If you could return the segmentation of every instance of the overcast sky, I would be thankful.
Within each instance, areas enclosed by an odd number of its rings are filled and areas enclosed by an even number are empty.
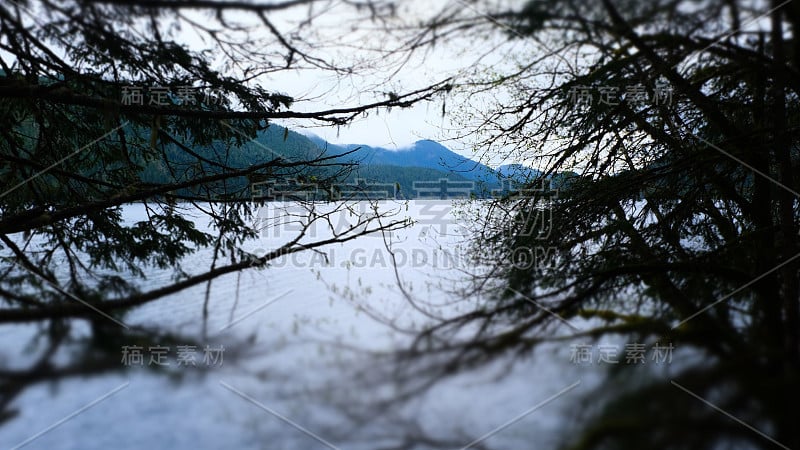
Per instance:
[[[503,53],[490,51],[501,43],[509,43],[499,26],[495,32],[475,41],[464,39],[441,42],[424,54],[418,53],[400,66],[398,59],[380,52],[400,42],[401,33],[392,36],[372,31],[376,24],[364,18],[365,11],[357,11],[340,0],[315,3],[317,17],[310,27],[298,28],[298,24],[308,17],[309,10],[304,7],[269,15],[270,20],[288,37],[292,32],[311,33],[317,46],[311,53],[339,64],[354,63],[369,69],[356,72],[354,76],[342,77],[320,70],[280,71],[256,80],[268,89],[287,94],[299,100],[291,109],[303,111],[345,107],[385,100],[385,92],[404,93],[453,76],[457,82],[486,71],[488,66],[495,69],[504,63]],[[469,143],[461,140],[450,141],[452,125],[450,116],[442,117],[442,103],[440,99],[430,102],[422,102],[411,108],[374,111],[347,126],[336,128],[316,126],[306,121],[289,121],[280,123],[300,132],[315,134],[334,143],[351,143],[392,148],[405,147],[420,139],[433,139],[462,154],[470,156],[472,148]],[[445,5],[445,1],[415,0],[402,0],[397,9],[398,20],[416,24]],[[173,39],[196,50],[209,48],[208,41],[204,41],[190,26],[182,26]],[[251,12],[225,12],[226,21],[253,25],[274,43],[267,30]],[[42,22],[41,7],[35,3],[22,10],[29,15],[23,19],[31,25]],[[188,16],[205,25],[218,24],[210,11],[187,11]],[[450,0],[464,16],[480,16],[484,11],[459,0]],[[458,102],[452,96],[448,101],[448,113],[452,113]],[[495,0],[504,3],[521,4],[523,0]],[[55,53],[64,56],[63,49],[54,48]],[[7,61],[13,61],[9,54],[3,53]],[[223,75],[236,76],[237,74],[223,71]]]
[[[325,101],[302,102],[297,108],[330,107],[340,107],[386,99],[378,96],[381,91],[401,92],[423,87],[451,76],[461,82],[491,67],[497,68],[504,63],[500,52],[485,56],[500,43],[508,41],[499,26],[495,37],[483,39],[459,39],[443,42],[425,54],[417,54],[398,71],[391,60],[383,67],[378,66],[366,72],[365,76],[348,79],[337,79],[320,72],[284,73],[274,79],[275,85],[280,86],[289,94],[300,98],[321,96]],[[411,108],[375,111],[347,126],[338,128],[324,127],[309,127],[308,122],[285,122],[286,125],[301,132],[309,132],[335,143],[353,143],[392,148],[405,147],[420,139],[430,139],[441,141],[455,151],[468,155],[472,152],[468,142],[447,140],[452,136],[450,114],[458,112],[448,108],[448,115],[442,116],[442,99],[420,103]],[[431,14],[436,6],[442,6],[445,2],[405,0],[398,14],[408,21],[410,16],[420,20]],[[340,18],[352,13],[346,6],[335,3],[323,20],[331,21],[332,45],[341,37],[342,29],[337,26]],[[464,10],[464,15],[475,16],[483,12],[465,3],[456,0],[452,3]],[[366,45],[389,48],[396,43],[382,34],[376,34],[378,41]],[[360,50],[339,49],[343,59],[359,54]],[[446,105],[453,107],[459,103],[451,97]],[[293,12],[304,15],[303,10]]]
[[[293,110],[307,111],[346,107],[386,100],[385,92],[404,93],[453,77],[459,83],[489,70],[497,70],[505,63],[503,55],[521,43],[509,41],[504,30],[499,26],[479,39],[458,38],[442,41],[406,60],[406,54],[383,56],[382,51],[395,47],[405,35],[400,31],[391,36],[373,30],[375,23],[364,19],[364,11],[358,11],[338,0],[322,3],[311,28],[314,34],[311,39],[319,46],[311,52],[340,65],[356,64],[363,68],[353,75],[345,77],[321,70],[302,70],[277,72],[258,80],[262,85],[300,100],[292,106]],[[323,126],[305,121],[284,121],[279,123],[302,133],[317,135],[333,143],[346,144],[363,144],[388,148],[404,148],[418,140],[429,139],[440,141],[449,148],[466,156],[472,156],[472,146],[465,140],[450,140],[454,133],[451,113],[457,113],[458,98],[452,96],[447,99],[447,115],[442,115],[442,98],[417,104],[411,108],[373,111],[346,126],[338,127]],[[407,24],[417,24],[446,5],[446,1],[404,0],[398,3],[397,18]],[[308,16],[307,8],[297,8],[270,16],[270,20],[286,35],[290,35]],[[464,17],[482,16],[484,11],[459,0],[448,0]],[[257,20],[244,13],[232,13],[241,22],[260,26]],[[201,47],[198,40],[187,31],[180,39],[193,47]],[[523,4],[523,0],[498,0],[507,7]],[[308,32],[309,28],[299,28],[299,33]]]

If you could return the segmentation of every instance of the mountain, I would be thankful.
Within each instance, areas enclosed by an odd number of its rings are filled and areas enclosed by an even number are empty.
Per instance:
[[[217,141],[204,146],[191,149],[192,154],[172,143],[165,145],[165,152],[173,167],[167,167],[161,160],[143,161],[142,181],[152,183],[169,183],[186,180],[197,175],[201,167],[204,174],[220,172],[219,163],[236,168],[245,168],[281,157],[290,161],[314,160],[322,156],[334,156],[354,151],[339,158],[334,158],[336,162],[359,162],[348,175],[330,187],[344,195],[349,192],[357,197],[384,198],[442,198],[467,197],[487,192],[484,185],[477,182],[477,171],[472,173],[472,180],[458,171],[445,171],[444,164],[456,164],[493,173],[488,167],[480,165],[458,155],[433,141],[421,141],[407,150],[396,151],[355,145],[339,146],[327,144],[280,126],[274,125],[258,132],[256,139],[244,142],[240,147],[231,147]],[[337,176],[340,167],[319,166],[311,167],[272,171],[271,176],[279,190],[290,196],[296,192],[306,192],[311,184]],[[252,178],[241,176],[220,183],[213,188],[220,198],[249,198]],[[322,198],[332,193],[320,186],[317,194]],[[189,189],[179,190],[182,195],[191,196],[199,194]],[[142,130],[146,138],[148,130]],[[204,162],[198,163],[198,156]]]
[[[520,185],[539,174],[537,170],[516,164],[502,166],[496,171],[487,166],[458,154],[433,140],[420,140],[405,148],[393,149],[352,144],[344,145],[331,144],[316,136],[307,136],[277,125],[273,125],[259,132],[256,139],[244,142],[241,147],[229,147],[218,141],[194,150],[195,156],[191,155],[172,144],[166,146],[166,153],[171,162],[187,169],[176,173],[158,161],[148,162],[142,174],[143,181],[157,183],[180,181],[197,175],[197,168],[202,167],[205,173],[214,173],[219,170],[215,163],[237,168],[245,168],[281,157],[291,161],[313,160],[320,157],[342,155],[329,162],[358,163],[357,167],[335,187],[341,191],[386,192],[386,196],[402,198],[460,198],[472,196],[487,197],[494,191]],[[332,167],[309,167],[298,173],[293,168],[284,176],[279,169],[271,173],[271,178],[292,184],[291,180],[328,179],[339,169]],[[223,196],[250,196],[248,186],[253,181],[246,177],[238,177],[223,183],[216,189]],[[198,166],[197,155],[206,161]]]
[[[316,144],[329,155],[341,154],[350,151],[354,151],[344,157],[343,160],[360,163],[364,165],[398,166],[403,167],[417,167],[437,170],[444,173],[457,175],[466,179],[487,184],[496,184],[499,180],[495,171],[487,166],[458,154],[450,150],[437,142],[430,140],[420,140],[407,147],[396,149],[391,149],[352,144],[346,145],[338,145],[329,143],[319,137],[311,136],[310,140]]]

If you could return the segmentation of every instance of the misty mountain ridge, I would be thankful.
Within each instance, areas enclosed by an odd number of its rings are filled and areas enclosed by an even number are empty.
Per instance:
[[[219,169],[209,164],[215,161],[224,162],[228,167],[245,168],[279,157],[292,161],[314,160],[323,157],[336,157],[330,162],[357,163],[350,174],[341,181],[347,185],[380,185],[396,192],[399,198],[449,198],[470,196],[487,197],[499,191],[505,192],[528,181],[519,174],[539,174],[535,170],[519,165],[503,166],[497,170],[463,156],[432,140],[420,140],[406,147],[393,149],[354,144],[332,144],[317,136],[308,136],[277,125],[273,125],[258,131],[256,138],[237,149],[228,149],[222,142],[214,142],[202,148],[196,148],[197,154],[206,159],[209,163],[201,163],[207,172],[213,173]],[[185,179],[190,173],[173,174],[166,166],[150,162],[146,164],[142,174],[143,181],[157,183],[175,182]],[[166,151],[172,161],[183,166],[190,167],[195,163],[194,158],[172,145],[167,145]],[[223,191],[234,192],[245,188],[249,180],[243,177],[228,181]],[[323,179],[332,174],[332,170],[317,167],[318,173],[306,173],[302,177]],[[280,170],[272,174],[280,179]]]
[[[328,155],[333,155],[355,150],[344,159],[366,165],[394,166],[407,167],[418,167],[437,170],[446,173],[451,173],[470,180],[483,182],[491,184],[499,182],[498,174],[494,170],[487,166],[454,152],[436,141],[430,140],[419,140],[409,146],[393,149],[354,144],[339,145],[330,143],[319,137],[311,135],[307,137]]]

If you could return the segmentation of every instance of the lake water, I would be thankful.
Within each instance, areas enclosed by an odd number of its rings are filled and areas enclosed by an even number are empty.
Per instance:
[[[212,282],[208,317],[204,317],[205,284],[138,308],[123,319],[126,326],[166,330],[176,335],[158,348],[143,347],[141,364],[131,364],[137,342],[119,342],[119,366],[89,374],[64,375],[56,381],[33,382],[12,399],[8,407],[17,413],[0,427],[0,448],[83,449],[130,449],[153,448],[188,449],[290,449],[461,448],[484,436],[473,448],[548,448],[588,406],[583,401],[596,385],[602,371],[570,363],[570,344],[551,345],[511,365],[507,359],[477,370],[455,374],[404,402],[390,400],[405,387],[393,379],[392,352],[406,348],[413,336],[409,331],[433,322],[428,314],[446,316],[469,310],[482,300],[458,295],[470,273],[480,272],[464,259],[469,223],[455,217],[452,203],[439,201],[416,201],[388,206],[417,223],[391,235],[400,279],[415,303],[402,296],[383,236],[375,235],[274,261],[270,268],[229,275]],[[4,371],[28,366],[45,344],[32,340],[38,326],[0,326],[0,362]],[[261,254],[282,244],[293,231],[289,225],[265,233],[247,246],[253,253]],[[74,344],[61,349],[52,361],[67,364],[90,332],[82,321],[73,328]],[[196,272],[210,265],[210,252],[200,252],[185,261],[185,269]],[[169,282],[171,272],[152,270],[148,275],[149,288]],[[124,219],[135,222],[146,217],[142,204],[126,206]],[[155,371],[150,359],[160,355],[169,366]],[[186,210],[204,228],[207,221],[195,211]],[[319,229],[312,238],[324,237],[329,230]]]

